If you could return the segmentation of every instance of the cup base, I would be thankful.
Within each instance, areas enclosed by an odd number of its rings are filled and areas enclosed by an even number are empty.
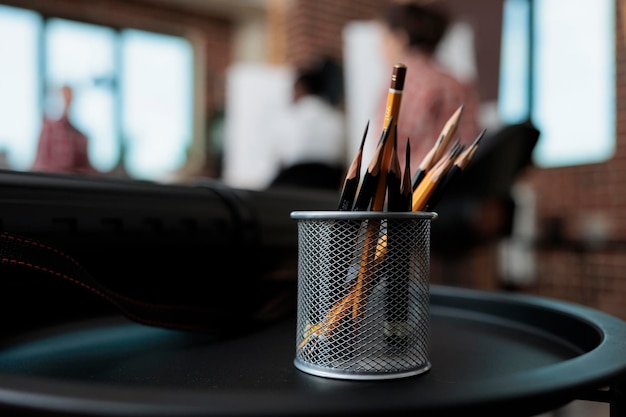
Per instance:
[[[306,373],[317,376],[329,378],[349,380],[384,380],[404,378],[410,377],[426,373],[431,369],[431,363],[427,362],[421,366],[415,369],[403,371],[383,372],[351,372],[339,369],[325,368],[309,364],[296,358],[294,362],[295,367],[299,370]]]

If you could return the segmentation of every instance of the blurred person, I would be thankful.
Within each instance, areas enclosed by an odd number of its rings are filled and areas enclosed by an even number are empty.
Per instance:
[[[327,98],[323,71],[313,67],[313,69],[298,69],[293,86],[291,106],[278,119],[272,131],[272,139],[279,171],[269,186],[295,186],[339,190],[342,183],[345,170],[346,125],[343,111]]]
[[[437,139],[447,121],[462,104],[464,106],[462,116],[454,139],[460,138],[462,143],[471,143],[480,132],[478,117],[478,94],[473,85],[460,80],[442,66],[435,54],[450,25],[450,17],[444,10],[431,3],[425,4],[404,1],[391,3],[379,21],[382,32],[382,53],[390,73],[395,64],[404,63],[407,69],[397,126],[398,139],[397,150],[401,167],[404,170],[407,137],[410,141],[411,155],[410,165],[413,174]],[[381,98],[375,121],[375,134],[381,134],[387,99],[387,85]],[[369,141],[368,154],[372,154],[377,141]]]
[[[3,170],[10,170],[12,169],[11,165],[9,161],[8,151],[4,149],[0,149],[0,169]]]
[[[412,177],[426,155],[434,145],[446,123],[462,104],[463,110],[459,125],[452,140],[460,139],[461,143],[470,145],[482,130],[478,117],[479,95],[471,78],[463,80],[444,67],[437,55],[452,23],[450,16],[438,1],[423,2],[399,1],[390,4],[379,22],[382,32],[383,55],[390,74],[395,64],[402,63],[407,68],[397,125],[398,141],[397,145],[398,159],[403,170],[407,137],[410,141]],[[433,266],[438,265],[443,282],[458,283],[467,271],[463,261],[476,247],[494,244],[510,234],[511,226],[515,213],[515,205],[510,196],[511,183],[526,164],[538,133],[526,126],[513,126],[508,129],[488,132],[469,167],[454,184],[449,185],[435,209],[439,216],[437,221],[432,223],[431,242]],[[376,134],[382,131],[388,92],[388,83],[381,97],[374,125]],[[378,141],[369,141],[368,151],[371,155]]]
[[[46,114],[44,116],[42,129],[39,137],[35,161],[31,167],[31,171],[66,173],[94,174],[99,172],[91,165],[88,154],[88,137],[73,125],[69,119],[73,98],[73,89],[67,85],[63,85],[59,92],[63,101],[63,105],[60,117],[56,118]]]

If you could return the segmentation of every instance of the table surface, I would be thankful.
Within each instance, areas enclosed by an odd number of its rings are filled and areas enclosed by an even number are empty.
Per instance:
[[[120,316],[102,317],[24,333],[2,341],[0,352],[0,410],[17,409],[23,412],[93,416],[277,416],[348,415],[371,416],[415,415],[428,416],[480,413],[484,416],[498,415],[531,416],[562,406],[576,399],[581,391],[605,387],[626,376],[626,322],[596,310],[562,301],[518,294],[481,291],[453,287],[431,286],[429,355],[432,367],[428,372],[408,378],[378,381],[349,381],[309,375],[295,368],[295,316],[258,330],[227,339],[144,326]]]

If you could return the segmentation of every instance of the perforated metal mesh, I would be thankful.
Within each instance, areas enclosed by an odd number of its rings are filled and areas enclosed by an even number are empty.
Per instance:
[[[299,260],[298,271],[299,280],[295,366],[301,370],[317,375],[353,379],[380,379],[402,377],[424,372],[430,368],[428,354],[429,312],[430,218],[400,217],[361,219],[298,219]]]

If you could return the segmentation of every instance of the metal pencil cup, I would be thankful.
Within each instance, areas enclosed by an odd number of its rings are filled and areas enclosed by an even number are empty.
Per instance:
[[[331,378],[369,380],[407,377],[427,372],[431,366],[428,358],[430,279],[430,238],[431,222],[437,213],[417,212],[397,212],[297,211],[291,213],[291,218],[298,221],[298,294],[295,367],[309,374]]]

